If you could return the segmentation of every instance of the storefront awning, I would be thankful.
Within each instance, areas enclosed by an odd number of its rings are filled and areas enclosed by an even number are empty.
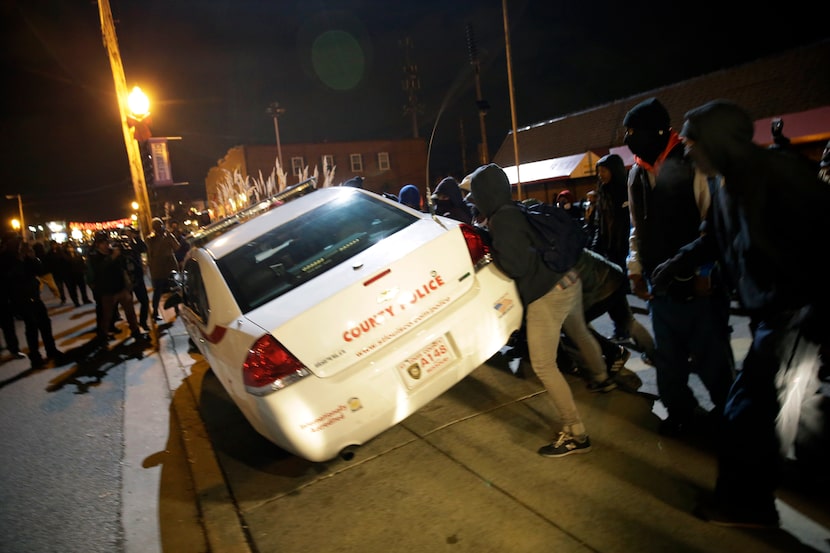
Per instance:
[[[589,151],[584,153],[521,164],[518,174],[515,166],[503,167],[511,185],[516,185],[520,176],[522,184],[561,179],[594,176],[595,164],[599,157],[594,153]]]

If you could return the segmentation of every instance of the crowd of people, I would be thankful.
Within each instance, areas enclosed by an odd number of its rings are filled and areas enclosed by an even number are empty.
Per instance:
[[[820,162],[798,153],[773,127],[774,145],[766,149],[753,142],[753,120],[739,105],[718,99],[687,112],[679,132],[659,98],[650,98],[629,109],[620,124],[635,163],[627,170],[620,155],[609,154],[597,161],[597,188],[581,204],[568,189],[558,193],[555,203],[581,222],[589,238],[585,253],[571,270],[557,274],[541,261],[538,235],[521,215],[505,172],[495,164],[482,165],[459,182],[453,177],[442,178],[427,201],[434,213],[475,225],[486,233],[496,263],[516,281],[525,309],[525,334],[530,363],[552,402],[557,417],[551,441],[538,449],[540,456],[558,457],[591,451],[591,440],[557,360],[556,350],[569,339],[594,391],[613,391],[614,369],[629,358],[617,356],[607,343],[633,345],[655,369],[659,396],[668,413],[657,432],[682,439],[697,432],[713,436],[718,453],[718,473],[713,492],[694,509],[697,517],[724,526],[763,528],[779,526],[774,494],[781,479],[785,453],[793,438],[783,432],[780,399],[786,386],[804,385],[797,373],[805,366],[818,373],[808,383],[827,378],[830,342],[830,296],[811,240],[829,236],[825,214],[829,205],[830,142]],[[743,361],[737,364],[731,346],[730,308],[734,300],[749,318],[752,343]],[[633,294],[647,304],[653,336],[633,318],[626,295]],[[700,377],[714,408],[703,410],[688,383],[692,373]],[[592,331],[590,320],[607,312],[614,324],[614,336],[603,337]],[[426,210],[420,197],[405,202],[416,209]],[[781,213],[799,213],[798,219],[780,219]]]
[[[99,231],[87,241],[24,241],[19,233],[10,232],[0,237],[0,318],[5,348],[13,359],[28,358],[33,368],[41,368],[52,362],[58,367],[68,359],[56,346],[49,315],[41,294],[47,289],[63,307],[70,300],[75,308],[95,303],[96,320],[93,341],[104,348],[119,335],[118,321],[126,321],[131,338],[137,342],[149,344],[150,320],[161,321],[159,306],[162,296],[169,291],[169,274],[178,268],[187,250],[188,244],[174,220],[169,230],[159,217],[152,220],[153,230],[145,242],[135,227],[126,227],[117,231]],[[16,320],[23,321],[27,353],[22,352],[15,326]],[[154,297],[149,297],[146,280],[151,282]],[[41,343],[46,355],[41,354]]]
[[[659,398],[668,413],[657,432],[681,439],[700,430],[716,437],[718,472],[712,496],[694,511],[703,519],[726,526],[765,528],[780,524],[774,496],[781,478],[785,444],[780,427],[780,393],[797,363],[826,373],[830,333],[830,295],[811,242],[829,236],[825,212],[830,203],[830,142],[820,163],[805,158],[779,137],[768,149],[753,143],[753,120],[739,105],[721,99],[688,111],[678,132],[659,98],[650,98],[632,107],[619,122],[635,162],[628,170],[619,155],[607,154],[596,162],[597,188],[581,203],[567,190],[560,191],[554,202],[578,221],[587,234],[587,245],[574,266],[561,272],[550,268],[540,257],[541,239],[515,201],[506,173],[497,164],[482,165],[461,180],[446,175],[427,197],[413,183],[385,196],[418,211],[427,211],[471,225],[485,236],[497,265],[516,282],[525,313],[522,335],[529,362],[554,407],[553,438],[537,450],[545,458],[590,452],[592,442],[561,366],[561,348],[568,348],[592,392],[605,393],[617,389],[615,378],[630,356],[626,346],[639,350],[655,370]],[[150,320],[160,321],[159,302],[168,289],[170,272],[180,267],[188,247],[180,229],[155,218],[146,241],[131,227],[116,239],[108,233],[98,233],[83,253],[75,244],[27,243],[18,234],[5,235],[0,243],[0,319],[6,348],[14,358],[24,358],[15,330],[16,318],[24,323],[28,356],[34,368],[66,360],[57,347],[41,292],[46,286],[61,304],[96,304],[95,340],[104,345],[115,337],[115,320],[122,312],[133,340],[147,341]],[[749,318],[753,342],[739,367],[731,348],[730,305],[736,300]],[[632,315],[629,293],[646,302],[653,335]],[[701,379],[713,408],[707,411],[700,405],[688,382],[693,373]],[[601,336],[590,323],[606,312],[613,323],[613,336]],[[342,186],[363,187],[363,180],[356,177]],[[150,300],[144,277],[148,277],[154,292]],[[799,213],[799,217],[780,218],[780,213]]]

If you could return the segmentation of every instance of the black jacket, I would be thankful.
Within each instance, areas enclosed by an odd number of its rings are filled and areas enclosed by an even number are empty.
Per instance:
[[[472,214],[469,206],[464,200],[463,195],[457,181],[452,177],[445,177],[437,186],[433,194],[433,198],[435,203],[435,213],[447,217],[470,224],[472,223]],[[445,195],[450,199],[445,200],[441,200],[434,198],[440,194]]]
[[[597,166],[604,166],[610,170],[612,177],[610,182],[606,184],[600,184],[598,188],[598,205],[596,209],[593,233],[589,240],[589,248],[603,255],[625,270],[629,248],[630,218],[628,199],[627,172],[622,158],[615,154],[610,154],[603,157],[597,162]]]
[[[123,255],[116,256],[112,254],[106,255],[96,251],[90,254],[87,261],[90,266],[91,273],[93,278],[90,284],[98,295],[114,295],[132,287],[129,278]]]
[[[629,177],[630,207],[631,215],[637,234],[637,248],[644,276],[648,277],[656,266],[674,256],[681,247],[687,244],[698,236],[701,223],[701,215],[695,197],[694,184],[695,172],[691,162],[684,158],[682,144],[678,143],[671,150],[660,166],[657,174],[655,187],[651,187],[646,169],[636,163],[632,168]],[[685,279],[693,276],[693,269],[689,274],[677,276]]]
[[[552,270],[543,263],[537,249],[544,245],[539,235],[530,225],[525,216],[512,200],[511,188],[506,175],[500,167],[493,163],[479,168],[471,174],[471,191],[474,203],[482,214],[487,218],[493,253],[496,264],[509,276],[514,279],[525,307],[545,294],[564,276]]]
[[[715,193],[703,234],[677,255],[681,270],[715,255],[720,259],[743,307],[752,314],[764,316],[817,304],[826,312],[830,287],[823,266],[826,260],[823,249],[830,238],[830,188],[819,180],[813,164],[787,152],[765,149],[752,142],[753,124],[751,118],[739,107],[728,102],[713,101],[688,112],[682,134],[692,140],[715,170],[723,176],[723,184]]]

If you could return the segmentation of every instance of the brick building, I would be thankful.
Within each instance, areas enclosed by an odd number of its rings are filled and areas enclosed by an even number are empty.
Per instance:
[[[739,66],[715,72],[585,110],[517,129],[521,198],[533,197],[545,202],[553,202],[559,191],[568,188],[581,200],[590,189],[596,188],[595,162],[609,152],[619,153],[630,167],[632,156],[623,143],[622,120],[629,109],[648,97],[657,96],[669,112],[672,124],[679,130],[686,111],[714,99],[729,99],[744,107],[755,119],[755,142],[769,145],[772,141],[770,126],[773,118],[781,118],[784,124],[783,132],[797,149],[812,159],[819,160],[823,147],[830,138],[830,39]],[[512,131],[510,131],[492,161],[503,167],[513,183],[517,183]]]
[[[420,138],[408,139],[310,143],[281,144],[283,169],[288,175],[287,182],[288,186],[298,183],[303,170],[307,167],[309,176],[313,175],[315,166],[322,181],[323,169],[334,167],[333,185],[336,185],[356,176],[364,177],[364,188],[380,193],[386,192],[396,194],[404,184],[415,184],[424,195],[426,184],[427,145],[425,140]],[[227,171],[231,173],[238,172],[242,177],[267,178],[275,168],[278,153],[275,145],[241,145],[230,149],[218,165],[210,170],[206,182],[206,192],[209,204],[217,200],[217,186],[226,179]]]

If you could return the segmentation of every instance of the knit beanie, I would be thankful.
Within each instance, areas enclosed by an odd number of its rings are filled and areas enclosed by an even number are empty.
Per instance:
[[[670,117],[665,107],[661,104],[657,98],[649,98],[636,105],[628,111],[623,121],[623,126],[634,129],[651,130],[657,131],[662,130],[667,130],[670,126]]]
[[[421,205],[421,195],[419,190],[414,184],[408,184],[402,187],[398,195],[399,202],[406,205],[420,209]]]

